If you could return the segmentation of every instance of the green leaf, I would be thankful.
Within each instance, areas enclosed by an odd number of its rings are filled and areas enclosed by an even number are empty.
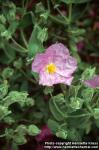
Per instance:
[[[75,4],[86,3],[90,1],[91,0],[60,0],[60,1],[65,3],[68,4]]]
[[[27,141],[25,137],[24,136],[24,135],[19,134],[15,134],[13,138],[13,141],[18,145],[22,145],[26,143]]]
[[[11,44],[10,44],[7,42],[6,42],[3,49],[4,53],[4,57],[1,58],[1,61],[5,63],[3,64],[9,64],[10,63],[15,59],[16,53],[15,49],[12,47],[11,48]]]
[[[43,21],[46,21],[48,18],[50,13],[51,12],[47,11],[42,13],[41,13],[40,17],[45,20]]]
[[[91,130],[92,126],[92,122],[90,121],[88,121],[85,126],[85,130],[86,134],[89,134]]]
[[[8,91],[8,84],[6,80],[5,80],[3,84],[0,85],[0,99],[2,99],[7,95]]]
[[[45,11],[44,4],[43,6],[42,2],[40,2],[36,4],[36,8],[35,11],[36,13],[40,13]]]
[[[20,69],[22,67],[23,63],[22,58],[20,58],[14,62],[14,67],[17,67],[15,68]]]
[[[12,22],[9,26],[8,29],[7,29],[3,32],[1,34],[2,37],[8,40],[11,38],[11,37],[15,32],[18,26],[18,22],[16,21]]]
[[[80,131],[78,131],[74,128],[70,128],[68,131],[68,139],[74,141],[81,141],[81,134],[83,134],[78,132]]]
[[[5,97],[2,102],[3,102],[5,106],[9,107],[10,105],[14,103],[18,103],[21,107],[27,106],[28,104],[27,105],[28,101],[30,104],[29,105],[32,104],[33,104],[31,99],[28,99],[27,95],[28,97],[28,93],[24,92],[12,91],[8,94],[9,95]],[[30,102],[30,101],[31,101],[32,102]]]
[[[79,85],[76,86],[72,85],[70,87],[70,93],[69,94],[72,98],[73,96],[76,97],[78,93],[81,86]]]
[[[94,89],[92,88],[85,88],[87,89],[83,89],[81,93],[81,95],[85,101],[90,102],[91,101],[94,94]]]
[[[44,27],[44,28],[39,31],[37,37],[38,40],[42,43],[48,39],[48,29]]]
[[[65,102],[64,95],[61,93],[53,97],[54,100],[60,104],[64,104]]]
[[[7,128],[5,129],[6,139],[11,140],[14,134],[14,130],[11,128]]]
[[[20,21],[19,24],[19,28],[22,29],[23,29],[35,23],[35,17],[32,11],[31,11],[27,13],[26,13]]]
[[[76,97],[71,97],[70,100],[70,104],[71,108],[75,109],[73,110],[81,109],[83,103],[83,99],[82,99],[78,97],[74,98]]]
[[[18,133],[22,135],[25,135],[27,131],[27,127],[25,125],[21,124],[22,125],[17,126],[16,130],[13,132]]]
[[[5,33],[6,29],[4,25],[0,23],[0,35],[1,37],[4,31]]]
[[[6,23],[6,19],[4,15],[2,13],[0,16],[0,23],[5,24]]]
[[[77,47],[76,43],[72,40],[70,42],[70,48],[73,53],[77,52]]]
[[[5,106],[9,107],[11,104],[12,104],[16,102],[17,102],[22,106],[23,106],[27,97],[27,93],[20,92],[14,91],[13,91],[9,93],[7,97],[6,96],[4,100]]]
[[[32,71],[31,73],[33,77],[34,77],[36,81],[39,81],[39,74],[35,72]]]
[[[44,92],[45,95],[51,94],[52,93],[54,89],[51,87],[45,87]]]
[[[73,112],[69,114],[68,113],[67,123],[68,121],[68,126],[71,128],[75,128],[79,129],[77,128],[81,129],[85,129],[87,127],[85,127],[89,120],[91,116],[89,112],[88,114],[88,111],[84,109],[85,110],[81,109],[77,109],[79,110]],[[71,117],[69,117],[70,114]]]
[[[96,68],[94,67],[95,68],[88,67],[90,68],[86,68],[84,72],[82,74],[82,78],[81,76],[82,81],[91,79],[95,74],[95,73]]]
[[[93,112],[94,110],[94,117],[95,119],[99,119],[99,108],[94,108]]]
[[[27,133],[32,136],[36,136],[36,135],[40,134],[40,130],[37,126],[32,124],[33,125],[29,125],[27,129]]]
[[[42,117],[43,119],[43,114],[40,112],[33,112],[33,118],[35,118],[35,120],[41,121]]]
[[[51,119],[49,119],[47,125],[48,123],[48,126],[55,135],[58,130],[60,126],[59,123]]]
[[[9,23],[10,23],[16,19],[16,7],[14,3],[10,1],[6,1],[3,5],[3,13],[6,17]],[[6,4],[6,8],[5,6]]]
[[[56,136],[63,139],[67,139],[68,132],[65,130],[61,130],[63,129],[59,130],[60,131],[56,132]]]
[[[25,137],[25,136],[27,132],[27,126],[26,126],[22,124],[18,126],[17,127],[14,131],[14,133],[12,137],[14,143],[16,143],[18,145],[22,145],[26,143],[27,141]]]
[[[2,73],[2,77],[5,79],[8,79],[12,77],[14,73],[14,69],[13,69],[9,67],[8,67],[4,69]]]
[[[26,103],[25,101],[26,106],[30,107],[35,105],[35,100],[32,98],[27,98]]]
[[[99,128],[99,118],[97,118],[96,120],[95,118],[95,123],[98,128]]]
[[[49,119],[48,122],[48,127],[50,128],[53,133],[54,134],[58,137],[63,139],[67,139],[67,129],[66,131],[67,128],[66,123],[62,124],[60,124],[57,122],[51,119]]]
[[[11,38],[11,37],[15,32],[19,24],[19,22],[18,21],[14,21],[9,25],[8,30],[8,34],[9,32],[7,39]]]
[[[12,111],[8,110],[8,107],[0,105],[0,120],[1,120],[6,116],[10,114],[11,112]]]
[[[49,102],[49,106],[50,110],[55,118],[56,120],[60,121],[64,119],[66,115],[66,109],[65,102],[63,94],[58,94],[58,95],[53,97]]]
[[[9,116],[5,116],[3,120],[4,120],[4,122],[10,125],[14,123],[15,123],[15,119],[13,117]]]
[[[34,27],[33,32],[32,30],[31,36],[28,43],[29,55],[30,58],[36,55],[37,53],[45,51],[44,50],[44,49],[41,41],[37,39],[38,35],[38,33],[42,30],[41,27],[36,24]]]
[[[12,142],[12,149],[15,150],[19,150],[18,145],[14,142]]]

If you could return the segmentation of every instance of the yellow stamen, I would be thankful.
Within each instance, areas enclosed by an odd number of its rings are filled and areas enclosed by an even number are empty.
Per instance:
[[[56,68],[55,64],[51,63],[47,65],[46,68],[47,73],[52,74],[56,72]]]

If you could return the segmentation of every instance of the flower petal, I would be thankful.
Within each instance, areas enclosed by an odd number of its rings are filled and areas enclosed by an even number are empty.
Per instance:
[[[76,59],[70,56],[68,56],[67,59],[64,59],[58,58],[58,60],[56,56],[56,61],[55,62],[56,66],[58,69],[57,68],[57,73],[61,75],[62,76],[67,77],[71,76],[71,75],[77,68],[77,63]]]
[[[50,129],[49,129],[47,125],[44,125],[41,129],[41,133],[35,137],[35,138],[37,142],[44,141],[52,137],[52,133]]]
[[[94,88],[99,87],[99,76],[97,75],[95,75],[92,79],[88,80],[85,80],[84,83],[88,86]]]
[[[71,76],[67,77],[61,76],[61,75],[56,73],[52,74],[49,74],[45,72],[44,72],[40,74],[40,78],[39,83],[40,84],[44,86],[46,85],[47,86],[53,86],[55,84],[61,83],[65,84],[70,85],[73,79],[73,77]]]
[[[61,43],[58,43],[54,44],[50,46],[46,49],[46,53],[51,52],[52,52],[54,56],[60,56],[64,58],[68,55],[69,55],[69,51],[67,47],[66,47]]]
[[[32,64],[32,71],[38,72],[39,73],[42,68],[45,64],[46,60],[45,58],[45,54],[37,54]]]
[[[53,62],[53,57],[54,57],[52,52],[48,52],[48,53],[37,54],[32,64],[32,70],[39,73],[41,70],[44,70],[45,66],[48,64]]]

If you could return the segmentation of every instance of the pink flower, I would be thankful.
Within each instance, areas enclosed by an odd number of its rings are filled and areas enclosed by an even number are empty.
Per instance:
[[[90,8],[89,13],[90,17],[95,18],[96,16],[96,11],[91,9]]]
[[[98,29],[99,31],[99,21],[95,22],[93,26],[93,30],[97,30]]]
[[[77,48],[78,52],[81,52],[84,48],[85,46],[84,41],[79,41],[77,44]]]
[[[35,137],[35,138],[37,142],[41,142],[47,140],[47,141],[51,139],[53,136],[51,130],[47,127],[49,126],[45,125],[41,128],[41,133]]]
[[[48,127],[49,126],[45,125],[41,128],[41,133],[35,137],[36,143],[36,150],[44,150],[44,146],[45,146],[44,142],[49,142],[52,141],[50,142],[54,141],[53,142],[57,140],[57,138],[53,135],[51,131]]]
[[[94,88],[99,87],[99,76],[97,75],[95,75],[92,79],[84,81],[85,84],[90,87]]]
[[[73,75],[72,77],[73,72],[77,69],[77,63],[76,59],[71,56],[70,57],[69,51],[64,45],[60,43],[57,43],[52,45],[46,49],[45,53],[39,54],[37,54],[32,64],[32,71],[39,73],[39,79],[40,77],[39,84],[46,86],[51,86],[55,84],[62,83],[66,84],[67,85],[71,85],[72,79],[73,81]]]

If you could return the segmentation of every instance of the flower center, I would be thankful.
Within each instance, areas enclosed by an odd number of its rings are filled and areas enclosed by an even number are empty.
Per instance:
[[[51,63],[47,65],[46,68],[47,73],[48,73],[52,74],[56,72],[56,68],[55,64]]]

